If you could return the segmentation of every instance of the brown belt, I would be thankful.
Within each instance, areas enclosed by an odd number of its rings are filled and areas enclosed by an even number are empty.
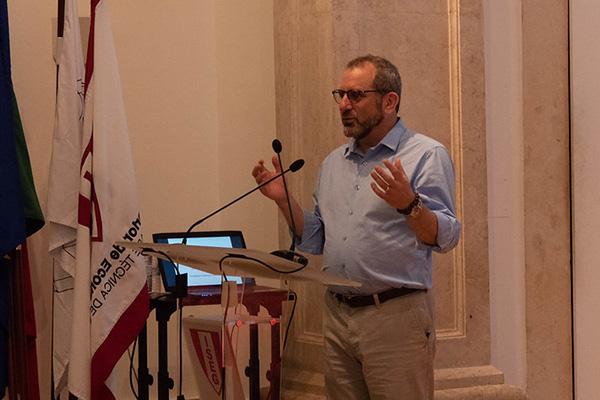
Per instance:
[[[403,296],[412,293],[420,291],[426,291],[426,289],[418,289],[402,287],[400,288],[394,288],[372,295],[346,295],[338,293],[330,292],[337,300],[346,304],[351,307],[361,307],[379,304],[383,303],[391,299]]]

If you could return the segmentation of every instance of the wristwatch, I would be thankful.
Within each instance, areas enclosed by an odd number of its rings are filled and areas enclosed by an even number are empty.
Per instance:
[[[411,203],[405,208],[401,209],[396,209],[398,213],[402,214],[403,215],[408,216],[413,218],[418,216],[419,215],[423,205],[422,201],[418,192],[415,192],[415,197]]]

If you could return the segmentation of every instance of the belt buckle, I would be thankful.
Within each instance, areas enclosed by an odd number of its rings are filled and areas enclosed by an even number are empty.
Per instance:
[[[353,307],[353,300],[356,296],[349,295],[341,293],[336,293],[332,292],[337,301],[350,306]]]
[[[335,292],[330,292],[333,296],[338,302],[346,303],[346,297],[344,294]]]
[[[379,306],[381,304],[378,293],[376,293],[372,295],[375,305],[375,306]]]

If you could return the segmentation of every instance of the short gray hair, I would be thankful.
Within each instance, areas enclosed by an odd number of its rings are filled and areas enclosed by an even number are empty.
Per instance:
[[[345,68],[349,69],[359,67],[367,63],[372,64],[376,69],[376,74],[373,81],[374,89],[384,93],[395,92],[400,98],[402,86],[401,78],[397,67],[385,58],[369,54],[361,56],[349,61]],[[397,112],[399,109],[399,101],[396,110]]]

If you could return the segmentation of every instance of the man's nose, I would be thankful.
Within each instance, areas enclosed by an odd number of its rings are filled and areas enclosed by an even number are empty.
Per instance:
[[[352,108],[352,104],[348,97],[345,93],[338,105],[341,112],[342,111],[348,110]]]

